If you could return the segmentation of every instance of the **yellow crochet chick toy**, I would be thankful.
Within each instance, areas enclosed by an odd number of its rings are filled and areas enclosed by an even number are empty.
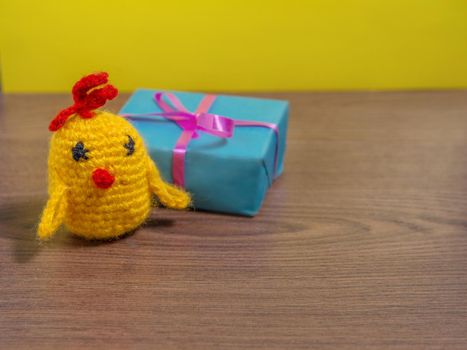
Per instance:
[[[75,84],[72,91],[75,104],[61,111],[51,123],[48,129],[54,132],[50,144],[50,150],[48,162],[49,186],[49,199],[42,215],[38,229],[38,237],[42,240],[47,240],[52,236],[62,223],[73,233],[87,239],[110,239],[118,237],[133,230],[143,223],[150,213],[153,192],[162,204],[169,208],[180,209],[186,208],[190,203],[190,196],[182,190],[163,181],[157,168],[148,155],[142,139],[129,122],[122,117],[104,111],[94,110],[118,94],[117,89],[107,83],[108,73],[98,73],[86,76]]]

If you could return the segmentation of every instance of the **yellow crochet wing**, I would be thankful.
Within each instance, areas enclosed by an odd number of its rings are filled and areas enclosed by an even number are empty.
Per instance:
[[[45,208],[43,211],[37,232],[38,236],[41,240],[45,240],[49,239],[63,222],[66,210],[67,203],[66,196],[66,187],[61,183],[57,182],[54,187],[54,189],[50,195]]]
[[[169,208],[178,209],[183,209],[188,207],[191,202],[191,198],[189,194],[183,190],[174,186],[163,181],[160,175],[159,171],[152,160],[148,157],[148,169],[149,185],[151,192],[155,193],[155,194],[163,205]]]

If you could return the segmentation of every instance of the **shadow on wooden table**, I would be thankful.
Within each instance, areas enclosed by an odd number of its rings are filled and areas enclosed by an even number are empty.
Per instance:
[[[74,235],[62,227],[57,232],[50,241],[41,242],[37,239],[36,232],[42,209],[45,204],[45,197],[41,197],[5,202],[0,205],[0,241],[10,241],[12,246],[11,253],[16,263],[28,263],[44,249],[55,249],[61,247],[71,248],[96,247],[105,244],[113,244],[131,237],[137,231],[149,231],[164,236],[171,236],[170,241],[200,239],[204,242],[214,239],[231,240],[243,240],[247,237],[258,239],[284,232],[292,233],[303,231],[307,225],[293,220],[275,220],[268,217],[259,216],[254,219],[236,216],[202,212],[181,212],[163,209],[153,209],[153,213],[141,227],[117,239],[105,241],[91,240],[86,240]],[[142,242],[149,236],[143,236],[137,238]]]
[[[73,247],[94,246],[98,246],[104,244],[111,244],[127,238],[133,235],[138,230],[133,230],[118,238],[104,241],[100,240],[86,240],[69,232],[63,227],[60,228],[50,241],[43,242],[39,241],[36,234],[37,227],[45,201],[43,198],[33,198],[26,201],[17,201],[0,204],[0,240],[8,240],[13,242],[13,253],[15,261],[19,263],[26,263],[32,260],[40,251],[46,247],[50,249],[61,246]],[[174,223],[174,219],[155,218],[151,218],[143,225],[146,227],[171,227]]]

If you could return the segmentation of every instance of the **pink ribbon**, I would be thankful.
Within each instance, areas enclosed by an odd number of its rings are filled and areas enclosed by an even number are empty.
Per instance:
[[[274,160],[274,178],[277,170],[279,142],[279,130],[276,124],[267,122],[235,120],[227,117],[208,113],[211,106],[216,99],[216,95],[206,95],[193,113],[189,111],[174,94],[157,92],[154,97],[156,103],[163,112],[159,113],[127,114],[123,114],[122,116],[132,120],[137,120],[154,121],[154,119],[145,117],[162,117],[168,120],[176,122],[182,131],[173,150],[173,159],[172,170],[173,180],[175,184],[181,187],[185,187],[185,158],[188,145],[191,140],[199,137],[199,132],[204,132],[222,138],[232,138],[235,126],[244,127],[265,127],[273,130],[276,138]],[[170,103],[164,101],[165,96]]]

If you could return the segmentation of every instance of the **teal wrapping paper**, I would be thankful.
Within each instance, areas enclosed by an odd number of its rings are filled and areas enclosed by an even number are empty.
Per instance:
[[[257,214],[264,200],[267,191],[275,179],[282,173],[286,141],[289,108],[288,101],[223,95],[219,95],[208,112],[239,120],[267,122],[277,124],[279,131],[279,141],[272,130],[267,128],[251,126],[236,127],[232,138],[220,138],[198,130],[199,137],[189,143],[185,160],[185,188],[193,195],[193,208],[204,210],[250,216]],[[173,182],[172,173],[172,154],[177,140],[181,133],[181,129],[175,122],[155,116],[151,121],[143,120],[130,120],[144,139],[150,155],[157,165],[165,181]],[[141,89],[136,90],[121,110],[119,114],[134,114],[162,112],[154,99],[155,93],[165,91]],[[199,93],[179,92],[171,91],[189,111],[194,111],[205,95]],[[276,173],[274,169],[275,143],[278,142],[278,159]]]

